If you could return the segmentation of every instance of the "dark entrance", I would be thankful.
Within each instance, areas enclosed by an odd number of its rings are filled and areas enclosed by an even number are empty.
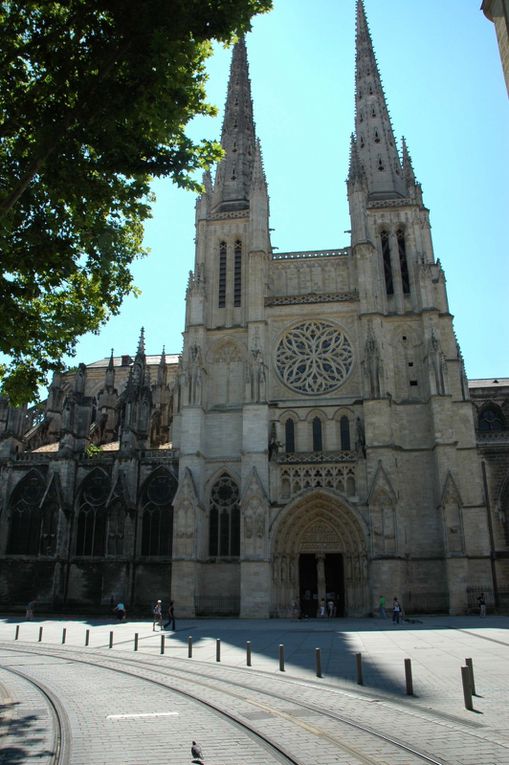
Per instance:
[[[299,556],[299,588],[302,616],[316,617],[318,608],[318,564],[316,554],[312,553],[304,553]],[[337,553],[325,554],[324,565],[326,601],[333,600],[336,608],[336,616],[344,616],[344,590],[343,559],[341,554]]]
[[[326,554],[324,563],[326,586],[326,601],[333,600],[335,604],[336,616],[344,616],[344,587],[343,564],[343,558],[341,554],[336,553]]]
[[[317,567],[315,553],[311,554],[301,554],[299,558],[299,578],[300,600],[301,610],[302,616],[315,617],[316,615],[318,600]]]

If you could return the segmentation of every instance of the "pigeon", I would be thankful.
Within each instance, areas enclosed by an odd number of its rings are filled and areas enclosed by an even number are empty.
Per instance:
[[[203,763],[203,754],[200,745],[196,743],[198,742],[192,741],[192,743],[191,752],[193,757],[193,761]]]

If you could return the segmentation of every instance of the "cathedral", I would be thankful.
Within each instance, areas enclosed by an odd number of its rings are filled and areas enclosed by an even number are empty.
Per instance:
[[[491,608],[509,608],[509,380],[467,380],[449,309],[444,272],[434,255],[429,219],[406,142],[396,143],[362,0],[356,0],[355,128],[351,139],[347,185],[351,234],[349,247],[323,251],[273,252],[270,239],[268,192],[260,143],[256,135],[245,39],[240,39],[233,51],[221,140],[225,153],[213,179],[207,174],[196,207],[196,252],[187,287],[183,352],[179,355],[147,356],[143,329],[135,354],[109,358],[54,376],[44,404],[19,410],[0,399],[0,608],[13,610],[36,598],[41,609],[99,613],[121,598],[132,612],[146,614],[153,598],[174,599],[180,617],[220,615],[248,617],[316,616],[322,599],[333,602],[336,616],[360,617],[373,613],[380,595],[399,597],[406,612],[462,614],[472,609],[483,591]]]

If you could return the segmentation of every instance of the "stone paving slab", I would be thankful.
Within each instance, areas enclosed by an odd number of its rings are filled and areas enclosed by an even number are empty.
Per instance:
[[[509,617],[422,617],[419,623],[393,626],[391,622],[376,619],[292,620],[247,620],[193,619],[178,622],[176,632],[153,631],[151,621],[111,622],[103,619],[51,618],[39,617],[32,622],[21,621],[9,616],[0,617],[0,641],[14,644],[15,629],[19,626],[18,646],[38,642],[39,627],[43,628],[42,651],[45,645],[61,646],[62,630],[66,628],[66,645],[83,648],[88,628],[90,648],[108,650],[110,630],[114,633],[114,652],[133,652],[134,632],[139,634],[139,657],[145,655],[155,659],[160,655],[161,633],[164,637],[165,656],[188,662],[210,664],[220,674],[228,668],[246,668],[246,641],[250,639],[252,647],[252,671],[273,678],[296,678],[305,684],[321,685],[329,694],[336,689],[379,699],[392,699],[413,709],[416,738],[426,710],[444,715],[443,737],[447,741],[447,726],[469,725],[477,730],[484,747],[490,737],[509,748],[507,721],[509,716]],[[477,694],[474,700],[475,712],[464,709],[460,669],[467,657],[473,660]],[[415,697],[405,696],[404,658],[411,658]],[[364,686],[356,685],[355,653],[362,653]],[[317,678],[315,672],[315,650],[320,647],[323,677]],[[285,647],[285,673],[279,671],[279,644]],[[187,659],[189,634],[193,639],[193,659]],[[216,641],[221,639],[221,663],[216,663]],[[479,750],[480,761],[490,762],[489,756]],[[376,720],[377,708],[373,705],[373,719]],[[464,761],[458,752],[458,762]]]

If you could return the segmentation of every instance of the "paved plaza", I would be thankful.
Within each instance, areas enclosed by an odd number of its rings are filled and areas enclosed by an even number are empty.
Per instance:
[[[307,685],[321,685],[328,694],[340,690],[377,699],[391,699],[413,709],[416,735],[423,711],[438,713],[451,728],[465,724],[477,728],[483,739],[488,738],[507,748],[509,762],[509,617],[488,615],[484,620],[477,616],[454,617],[442,616],[425,616],[394,626],[390,619],[229,620],[219,619],[193,619],[177,621],[175,632],[154,630],[150,621],[128,621],[121,623],[107,619],[57,617],[36,614],[34,621],[26,622],[22,616],[6,615],[0,618],[0,654],[6,662],[10,653],[5,648],[35,646],[43,653],[48,646],[61,647],[63,638],[66,646],[84,648],[88,630],[89,649],[119,652],[133,652],[135,632],[138,636],[138,655],[150,655],[153,660],[164,661],[174,658],[187,662],[212,664],[219,673],[246,666],[246,642],[251,642],[252,668],[245,671],[264,673],[273,677],[298,679]],[[467,658],[473,661],[475,682],[474,711],[465,709],[460,670]],[[411,659],[414,695],[406,696],[404,659]],[[363,686],[357,683],[356,656],[362,654]],[[315,652],[320,647],[322,678],[316,676]],[[280,670],[280,645],[284,645],[285,671]],[[192,639],[192,659],[188,658],[190,635]],[[164,635],[164,658],[161,654],[161,635]],[[216,661],[220,639],[220,662]],[[108,648],[113,631],[113,648]]]

